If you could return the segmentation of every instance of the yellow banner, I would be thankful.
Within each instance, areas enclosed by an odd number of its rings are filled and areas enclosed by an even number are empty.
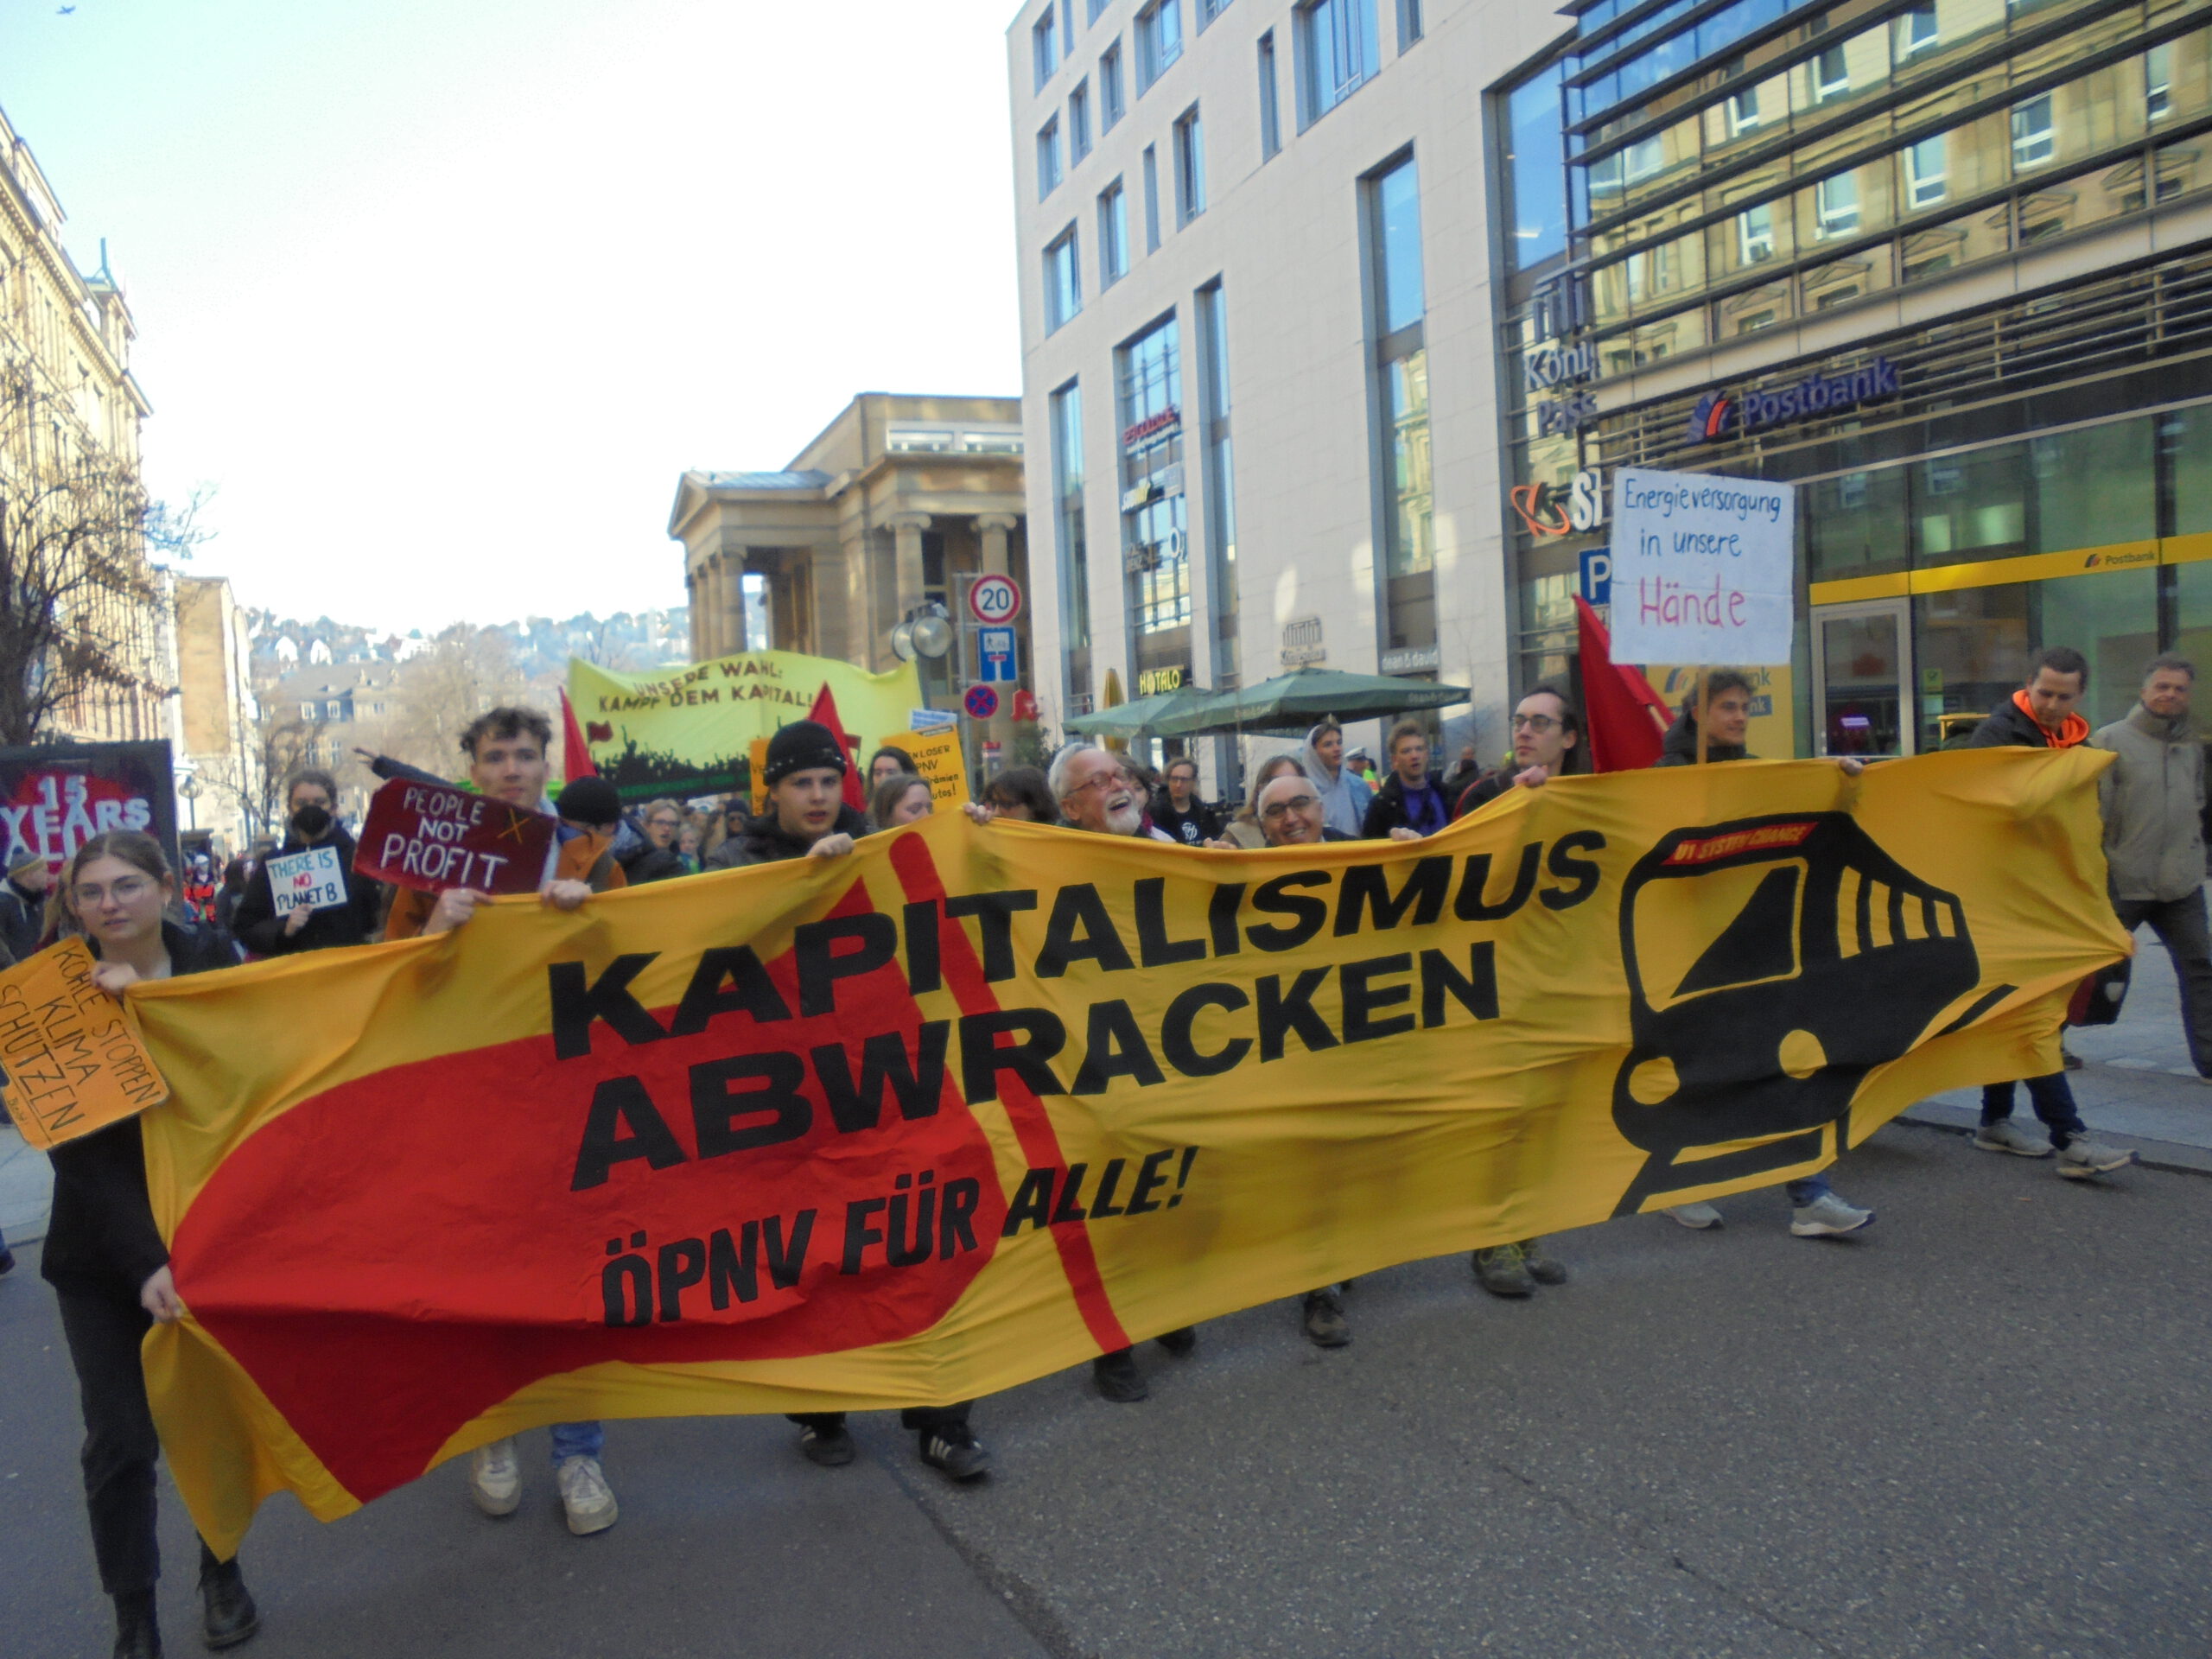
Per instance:
[[[2094,785],[2105,755],[2002,750],[1941,754],[1844,775],[1816,761],[1561,779],[1424,840],[1231,854],[940,814],[850,855],[645,886],[564,913],[499,900],[445,937],[301,957],[134,988],[130,998],[174,1096],[143,1118],[151,1190],[189,1316],[149,1338],[146,1376],[175,1477],[205,1536],[226,1551],[275,1490],[330,1519],[480,1443],[560,1420],[892,1407],[982,1396],[1159,1332],[1402,1262],[1556,1230],[1808,1174],[1931,1091],[2056,1070],[2056,1032],[2071,987],[2130,948],[2106,900]]]
[[[858,750],[860,765],[887,734],[906,729],[922,701],[918,670],[911,664],[878,676],[842,661],[781,652],[747,652],[641,675],[618,674],[573,658],[568,673],[570,701],[599,773],[614,783],[626,800],[733,791],[753,741],[767,739],[780,726],[808,717],[818,695],[828,687],[849,747]]]

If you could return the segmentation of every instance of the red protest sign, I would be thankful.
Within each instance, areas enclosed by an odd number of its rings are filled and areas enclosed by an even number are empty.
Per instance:
[[[372,798],[355,853],[354,869],[362,876],[429,893],[463,887],[498,895],[536,892],[545,877],[548,855],[557,830],[556,820],[450,786],[401,778],[385,784]]]

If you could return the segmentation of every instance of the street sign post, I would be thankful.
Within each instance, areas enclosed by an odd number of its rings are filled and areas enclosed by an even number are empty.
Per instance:
[[[1010,626],[985,626],[978,629],[978,652],[982,682],[1013,684],[1018,678],[1015,630]]]
[[[978,621],[989,626],[1011,623],[1022,612],[1023,598],[1020,587],[1008,575],[992,574],[980,576],[969,589],[969,602],[972,613]]]

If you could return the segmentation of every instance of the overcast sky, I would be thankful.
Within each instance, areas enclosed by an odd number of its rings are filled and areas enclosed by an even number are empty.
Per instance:
[[[681,470],[780,467],[858,391],[1014,394],[1020,387],[1004,38],[1009,0],[0,0],[0,102],[62,201],[69,249],[89,273],[103,236],[139,327],[133,366],[156,410],[143,429],[149,482],[167,498],[215,487],[197,570],[232,576],[242,603],[398,629],[681,603],[681,551],[664,530]]]

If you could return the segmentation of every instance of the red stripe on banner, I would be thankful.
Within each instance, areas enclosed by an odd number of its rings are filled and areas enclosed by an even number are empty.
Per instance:
[[[1117,1351],[1132,1345],[1106,1290],[1085,1222],[1071,1220],[1051,1227],[1071,1291],[1091,1335],[1105,1351]],[[984,976],[982,968],[963,927],[938,911],[941,966],[945,982],[964,1015],[1000,1010],[1001,1006]],[[1001,1097],[1027,1163],[1033,1167],[1065,1167],[1066,1161],[1047,1111],[1028,1086],[1008,1074],[1001,1074]],[[926,843],[918,836],[899,837],[892,849],[892,862],[909,902],[942,903],[948,894]]]

